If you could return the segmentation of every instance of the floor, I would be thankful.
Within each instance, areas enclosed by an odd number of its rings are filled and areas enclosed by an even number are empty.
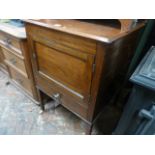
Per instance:
[[[49,105],[48,109],[51,109],[46,112],[42,113],[40,113],[40,109],[38,105],[35,104],[18,89],[13,85],[7,82],[9,81],[8,77],[5,74],[0,71],[0,134],[3,135],[47,135],[60,134],[69,135],[74,134],[78,135],[85,134],[84,130],[85,124],[80,119],[70,112],[61,106],[55,109],[51,108],[49,108],[51,104],[46,104]],[[98,134],[98,130],[94,127],[92,134]]]

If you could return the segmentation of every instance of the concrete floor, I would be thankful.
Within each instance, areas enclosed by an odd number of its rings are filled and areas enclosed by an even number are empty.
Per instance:
[[[55,109],[51,109],[46,112],[42,114],[40,114],[40,107],[36,105],[18,89],[13,85],[12,84],[6,85],[9,79],[8,78],[5,74],[0,71],[0,134],[3,135],[38,135],[59,134],[63,134],[67,135],[74,134],[85,134],[85,128],[84,130],[85,124],[80,119],[70,112],[61,106]],[[92,134],[96,134],[98,133],[96,129],[94,127]]]

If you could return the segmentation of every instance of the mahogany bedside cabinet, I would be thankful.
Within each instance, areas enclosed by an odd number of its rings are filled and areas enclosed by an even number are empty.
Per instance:
[[[86,123],[86,134],[90,134],[94,122],[97,118],[102,108],[107,104],[106,97],[109,92],[109,88],[112,82],[117,76],[118,74],[126,72],[134,52],[140,30],[144,27],[144,23],[135,23],[130,20],[57,20],[44,19],[40,20],[23,20],[25,21],[27,37],[30,50],[29,50],[34,73],[36,86],[40,97],[40,102],[44,111],[44,104],[42,97],[42,92],[54,99],[56,106],[60,104],[79,117]]]

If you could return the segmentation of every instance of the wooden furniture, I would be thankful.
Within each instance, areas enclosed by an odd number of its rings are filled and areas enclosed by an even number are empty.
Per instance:
[[[51,20],[45,19],[43,20],[25,20],[28,42],[30,49],[31,61],[32,61],[36,84],[42,107],[44,110],[44,104],[42,97],[42,92],[43,92],[55,100],[57,105],[61,104],[86,122],[86,132],[87,134],[91,132],[92,125],[101,111],[101,107],[103,107],[108,103],[107,98],[112,82],[121,74],[125,74],[133,54],[139,32],[144,27],[144,23],[138,24],[134,27],[126,28],[126,30],[122,24],[123,30],[120,23],[124,23],[128,26],[126,22],[115,20]]]
[[[38,100],[38,98],[34,84],[34,83],[31,64],[28,51],[26,35],[24,27],[19,27],[13,26],[9,24],[5,23],[1,23],[0,26],[0,59],[1,69],[9,74],[12,83],[19,88],[27,95],[31,98],[37,100]]]
[[[4,73],[8,74],[8,69],[4,61],[4,55],[2,51],[2,48],[0,46],[0,68]]]

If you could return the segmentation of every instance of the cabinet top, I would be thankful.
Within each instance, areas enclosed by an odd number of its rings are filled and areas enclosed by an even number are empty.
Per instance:
[[[26,34],[25,27],[20,27],[14,26],[10,24],[6,23],[0,23],[0,31],[2,31],[15,37],[21,39],[26,39]]]
[[[27,23],[29,23],[44,27],[60,31],[71,34],[87,38],[102,42],[109,43],[113,42],[113,41],[122,37],[138,29],[142,28],[145,24],[144,22],[138,23],[138,24],[133,21],[135,20],[110,20],[112,19],[103,20],[83,19],[73,20],[65,19],[67,20],[61,19],[33,19],[31,20],[23,20]]]

